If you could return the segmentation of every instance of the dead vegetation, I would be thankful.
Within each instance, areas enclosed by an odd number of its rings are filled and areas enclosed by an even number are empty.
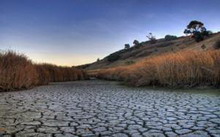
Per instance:
[[[163,39],[158,39],[156,43],[152,44],[152,43],[148,41],[142,42],[137,46],[131,46],[131,47],[127,49],[123,49],[111,54],[98,62],[93,63],[80,66],[77,67],[88,70],[101,69],[102,69],[115,67],[127,65],[126,64],[127,61],[132,60],[136,62],[138,62],[147,58],[149,58],[163,54],[181,51],[184,50],[192,50],[190,49],[197,50],[201,50],[218,49],[219,45],[217,42],[220,38],[220,33],[215,33],[204,39],[205,40],[198,43],[193,39],[189,37],[180,37],[169,40]],[[206,46],[204,48],[203,44],[204,45]],[[110,57],[110,62],[109,60]]]
[[[218,50],[201,51],[195,50],[188,50],[186,51],[182,51],[174,53],[169,53],[149,58],[141,62],[128,66],[111,68],[107,69],[103,69],[96,72],[96,77],[104,79],[113,80],[124,81],[132,85],[139,86],[157,85],[161,86],[176,87],[192,87],[204,85],[213,86],[219,86],[220,82],[220,51]]]
[[[9,52],[4,52],[0,53],[0,91],[7,91],[12,90],[27,89],[37,85],[49,84],[47,83],[51,82],[55,82],[79,80],[87,78],[86,77],[86,73],[81,70],[77,69],[73,67],[61,67],[53,65],[47,64],[33,64],[31,60],[27,59],[26,55],[16,53],[12,51],[7,51]]]

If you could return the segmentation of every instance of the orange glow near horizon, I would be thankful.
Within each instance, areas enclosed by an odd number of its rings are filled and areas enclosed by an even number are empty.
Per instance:
[[[88,56],[82,55],[81,55],[63,54],[59,54],[53,55],[55,54],[47,54],[31,53],[26,53],[25,55],[35,63],[45,63],[54,64],[60,66],[74,66],[81,65],[94,62],[101,56],[99,55],[86,55]]]

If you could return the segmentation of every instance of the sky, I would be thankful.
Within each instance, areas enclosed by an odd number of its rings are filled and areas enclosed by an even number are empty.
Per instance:
[[[99,58],[101,59],[111,53],[124,48],[124,44],[128,43],[132,45],[134,40],[143,41],[147,40],[146,35],[151,32],[158,38],[161,38],[168,34],[180,36],[184,35],[183,31],[188,23],[192,20],[198,20],[203,22],[208,30],[212,30],[214,32],[220,31],[220,0],[0,0],[0,50],[13,50],[20,53],[23,53],[36,63],[50,63],[65,66],[79,65],[94,62]]]

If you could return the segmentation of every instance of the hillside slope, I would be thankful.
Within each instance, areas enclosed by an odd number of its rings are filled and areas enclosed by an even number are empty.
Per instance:
[[[111,54],[103,59],[99,61],[89,64],[78,66],[78,68],[89,70],[108,68],[119,66],[123,66],[133,64],[144,59],[154,56],[159,55],[166,53],[181,51],[190,49],[203,50],[212,49],[217,40],[220,40],[220,33],[215,33],[210,36],[203,41],[198,43],[193,39],[189,37],[179,37],[178,39],[174,40],[167,41],[164,39],[159,39],[156,44],[152,44],[148,41],[144,42],[136,46],[132,46],[131,48],[127,49],[123,49]],[[115,61],[109,61],[108,57],[113,56]]]

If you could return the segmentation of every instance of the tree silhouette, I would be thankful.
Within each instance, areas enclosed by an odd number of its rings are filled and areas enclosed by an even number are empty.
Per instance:
[[[129,44],[125,44],[125,48],[123,49],[129,49],[130,47],[130,45]]]
[[[204,29],[204,24],[202,22],[194,20],[195,21],[191,21],[187,26],[187,29],[189,29],[193,31],[200,31],[203,27]]]
[[[186,29],[184,30],[184,34],[188,35],[187,34],[193,35],[191,36],[198,42],[202,41],[203,39],[204,41],[204,37],[209,35],[209,34],[205,27],[204,28],[204,23],[201,22],[196,20],[191,21],[189,24],[188,24]]]
[[[139,45],[140,44],[138,40],[134,40],[133,43],[135,46]]]
[[[166,41],[174,40],[177,39],[177,36],[171,35],[166,35],[165,38]]]
[[[148,33],[150,34],[146,36],[150,41],[151,44],[153,44],[157,42],[155,35],[154,37],[152,33]]]

